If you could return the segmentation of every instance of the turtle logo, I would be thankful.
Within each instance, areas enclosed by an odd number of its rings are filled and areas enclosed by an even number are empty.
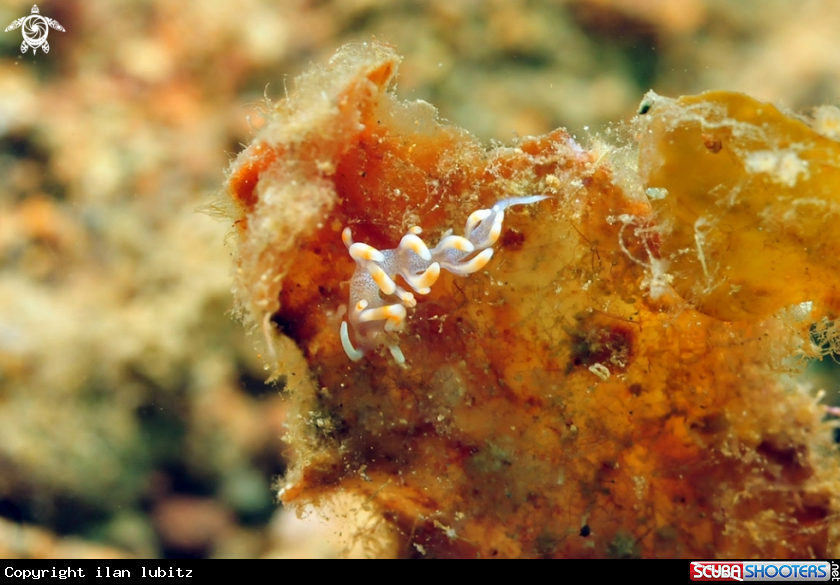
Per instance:
[[[30,46],[33,50],[33,56],[40,47],[46,55],[49,51],[49,46],[47,39],[49,27],[62,32],[66,31],[56,20],[40,15],[37,5],[33,5],[30,16],[20,18],[12,22],[5,30],[5,32],[17,29],[22,26],[23,41],[21,45],[21,52],[25,54]]]

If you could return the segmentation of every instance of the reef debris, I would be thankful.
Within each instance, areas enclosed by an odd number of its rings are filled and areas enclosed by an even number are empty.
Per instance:
[[[582,148],[564,129],[488,149],[466,131],[440,121],[431,104],[397,99],[392,86],[400,60],[392,46],[372,42],[348,45],[300,77],[287,98],[269,109],[265,125],[231,165],[226,186],[235,231],[234,292],[241,318],[264,340],[263,356],[273,376],[286,378],[291,404],[287,440],[295,450],[279,493],[285,505],[322,504],[338,494],[353,494],[389,526],[390,555],[451,557],[837,557],[838,467],[830,430],[814,395],[782,374],[797,370],[790,356],[816,354],[808,339],[810,325],[829,315],[835,272],[824,270],[813,296],[806,294],[810,251],[792,253],[790,279],[750,263],[773,245],[758,227],[773,225],[787,244],[777,257],[786,258],[796,237],[829,247],[832,236],[808,233],[808,221],[825,221],[815,210],[831,205],[837,146],[806,134],[805,124],[744,97],[722,93],[678,100],[647,96],[634,126],[640,146]],[[412,226],[421,225],[433,241],[478,209],[490,209],[500,199],[547,194],[547,201],[509,209],[492,260],[476,279],[441,272],[433,290],[418,299],[399,339],[407,367],[396,362],[383,345],[353,363],[342,346],[340,331],[354,265],[341,238],[345,228],[375,249],[392,249]],[[796,203],[792,192],[807,186],[807,197],[826,204]],[[732,119],[748,141],[722,123]],[[778,139],[787,132],[800,132],[795,140]]]

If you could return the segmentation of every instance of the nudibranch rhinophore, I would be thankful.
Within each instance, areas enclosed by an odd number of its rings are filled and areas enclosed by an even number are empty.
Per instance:
[[[398,274],[419,295],[427,295],[443,269],[457,275],[466,276],[482,269],[493,256],[493,246],[501,234],[505,209],[512,206],[533,204],[548,197],[541,195],[503,199],[489,209],[476,210],[467,218],[464,237],[452,235],[452,230],[447,231],[434,249],[429,249],[420,237],[422,229],[416,226],[409,229],[396,248],[380,251],[366,244],[354,242],[349,227],[343,230],[342,239],[357,266],[350,282],[350,307],[348,319],[356,337],[356,346],[351,342],[346,321],[342,321],[340,332],[342,345],[348,357],[354,361],[360,360],[366,350],[384,343],[398,364],[404,365],[405,357],[393,338],[381,334],[400,331],[404,325],[408,309],[416,306],[415,295],[394,282]]]

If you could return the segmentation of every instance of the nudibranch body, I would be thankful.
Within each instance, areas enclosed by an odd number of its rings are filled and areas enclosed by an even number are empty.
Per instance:
[[[457,275],[466,276],[482,269],[493,256],[493,246],[500,236],[505,210],[510,206],[533,204],[548,197],[536,195],[501,200],[490,209],[483,209],[473,212],[467,220],[463,237],[454,235],[449,229],[434,248],[429,249],[419,236],[423,231],[416,225],[402,238],[397,248],[380,251],[366,244],[353,242],[350,228],[343,229],[342,238],[356,264],[356,269],[350,281],[350,306],[348,319],[356,337],[356,347],[350,340],[347,321],[342,322],[340,332],[342,345],[349,359],[359,361],[367,350],[382,344],[386,345],[396,362],[403,366],[405,358],[390,333],[400,331],[406,322],[407,310],[416,306],[415,295],[396,283],[397,274],[416,294],[427,295],[443,269]]]

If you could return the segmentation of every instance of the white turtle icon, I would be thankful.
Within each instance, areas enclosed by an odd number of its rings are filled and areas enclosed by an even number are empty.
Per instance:
[[[55,20],[40,15],[37,5],[33,5],[30,16],[20,18],[12,22],[5,30],[6,32],[17,29],[22,26],[23,41],[21,45],[21,52],[25,54],[30,46],[33,50],[34,55],[39,47],[43,49],[44,53],[49,53],[49,45],[47,39],[49,27],[65,33],[65,29]]]

